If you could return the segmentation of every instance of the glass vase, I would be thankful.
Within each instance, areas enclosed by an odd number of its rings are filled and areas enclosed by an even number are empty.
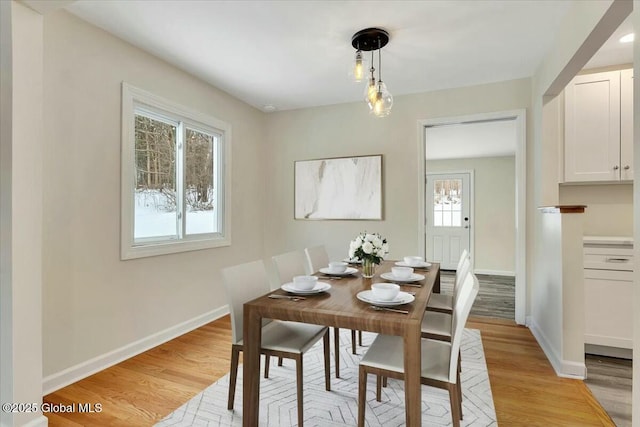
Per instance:
[[[375,269],[376,265],[372,260],[368,259],[363,259],[362,270],[362,276],[365,278],[370,278],[374,277],[375,273]]]

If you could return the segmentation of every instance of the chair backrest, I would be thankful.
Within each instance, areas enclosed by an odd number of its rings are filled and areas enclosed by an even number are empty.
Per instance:
[[[462,252],[460,256],[459,261],[457,265],[456,271],[460,270],[461,267],[464,260],[468,258],[470,262],[470,255],[467,249],[465,247]]]
[[[459,264],[458,268],[456,271],[455,279],[453,288],[454,298],[454,302],[457,297],[457,293],[460,286],[465,277],[466,277],[467,273],[471,271],[471,263],[469,258],[465,257]]]
[[[293,277],[299,275],[306,275],[307,273],[306,260],[302,251],[293,251],[271,257],[275,267],[278,278],[280,284],[284,284],[292,281]]]
[[[305,253],[308,265],[308,270],[306,271],[310,274],[317,272],[320,268],[327,267],[329,263],[329,258],[325,248],[322,244],[319,246],[311,247],[305,249]]]
[[[454,307],[453,318],[450,362],[449,377],[449,382],[454,383],[457,381],[457,375],[458,357],[464,328],[470,313],[471,309],[479,290],[479,283],[474,273],[468,272],[462,282],[460,288],[457,300]]]
[[[269,282],[263,261],[260,260],[226,268],[222,270],[223,281],[228,300],[231,317],[232,333],[232,339],[234,344],[240,342],[243,337],[243,304],[269,292],[270,288]]]

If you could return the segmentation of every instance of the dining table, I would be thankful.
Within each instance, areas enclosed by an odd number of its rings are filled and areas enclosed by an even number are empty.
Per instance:
[[[315,294],[305,295],[303,299],[272,298],[268,295],[290,295],[282,289],[278,289],[244,304],[243,309],[244,324],[243,373],[243,426],[248,427],[258,426],[260,394],[260,356],[262,319],[276,319],[286,321],[294,321],[403,337],[404,350],[406,426],[421,426],[421,323],[431,292],[440,292],[440,265],[434,262],[426,269],[414,269],[414,273],[425,277],[419,281],[402,283],[395,280],[386,280],[380,276],[387,275],[395,265],[394,261],[386,260],[377,265],[374,277],[364,278],[360,267],[356,265],[358,271],[351,275],[333,276],[317,273],[319,281],[332,285],[327,291]],[[410,303],[392,307],[408,312],[378,311],[372,305],[357,298],[364,296],[361,292],[370,290],[372,284],[377,282],[388,282],[399,283],[401,291],[412,293],[415,299]]]

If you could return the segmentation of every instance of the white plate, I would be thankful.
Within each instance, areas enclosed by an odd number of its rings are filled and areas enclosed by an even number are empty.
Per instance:
[[[406,263],[402,261],[398,261],[400,262],[396,262],[395,265],[404,267],[419,268],[427,268],[431,267],[432,264],[428,262],[422,262],[419,264],[415,265],[411,265]]]
[[[409,278],[399,278],[395,276],[390,272],[386,272],[388,273],[383,273],[379,276],[386,280],[394,281],[399,282],[414,282],[422,280],[426,279],[425,278],[425,276],[418,274],[413,273]]]
[[[412,302],[416,299],[414,296],[408,293],[404,292],[399,292],[395,299],[390,301],[379,301],[374,298],[371,290],[366,290],[358,293],[357,296],[358,299],[366,303],[381,306],[393,306],[407,304]]]
[[[302,295],[308,295],[320,293],[324,292],[331,288],[331,285],[325,282],[318,281],[316,285],[313,289],[309,290],[299,290],[293,287],[293,283],[289,282],[282,285],[281,288],[283,290],[290,293]]]
[[[359,265],[357,264],[362,264],[362,261],[360,260],[358,260],[346,258],[346,259],[343,260],[343,262],[346,262],[350,264],[354,264]]]
[[[329,268],[320,268],[319,271],[323,274],[333,276],[345,276],[354,274],[358,272],[358,269],[351,267],[346,267],[348,268],[344,271],[346,272],[339,273],[331,272]]]

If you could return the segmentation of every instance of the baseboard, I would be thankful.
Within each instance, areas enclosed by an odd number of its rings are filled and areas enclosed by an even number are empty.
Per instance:
[[[542,349],[553,368],[558,376],[575,379],[584,379],[586,374],[586,367],[584,363],[572,362],[563,360],[550,343],[542,331],[538,326],[532,316],[527,318],[527,324],[533,335]]]
[[[515,277],[515,272],[511,271],[492,270],[486,269],[474,269],[474,274],[487,275],[502,276],[511,277]]]
[[[55,391],[132,357],[213,321],[229,313],[228,305],[203,314],[194,318],[173,326],[112,351],[96,357],[76,365],[54,374],[48,376],[43,379],[43,396]]]
[[[23,425],[22,427],[47,427],[48,425],[48,419],[45,415],[40,415],[39,417]]]

